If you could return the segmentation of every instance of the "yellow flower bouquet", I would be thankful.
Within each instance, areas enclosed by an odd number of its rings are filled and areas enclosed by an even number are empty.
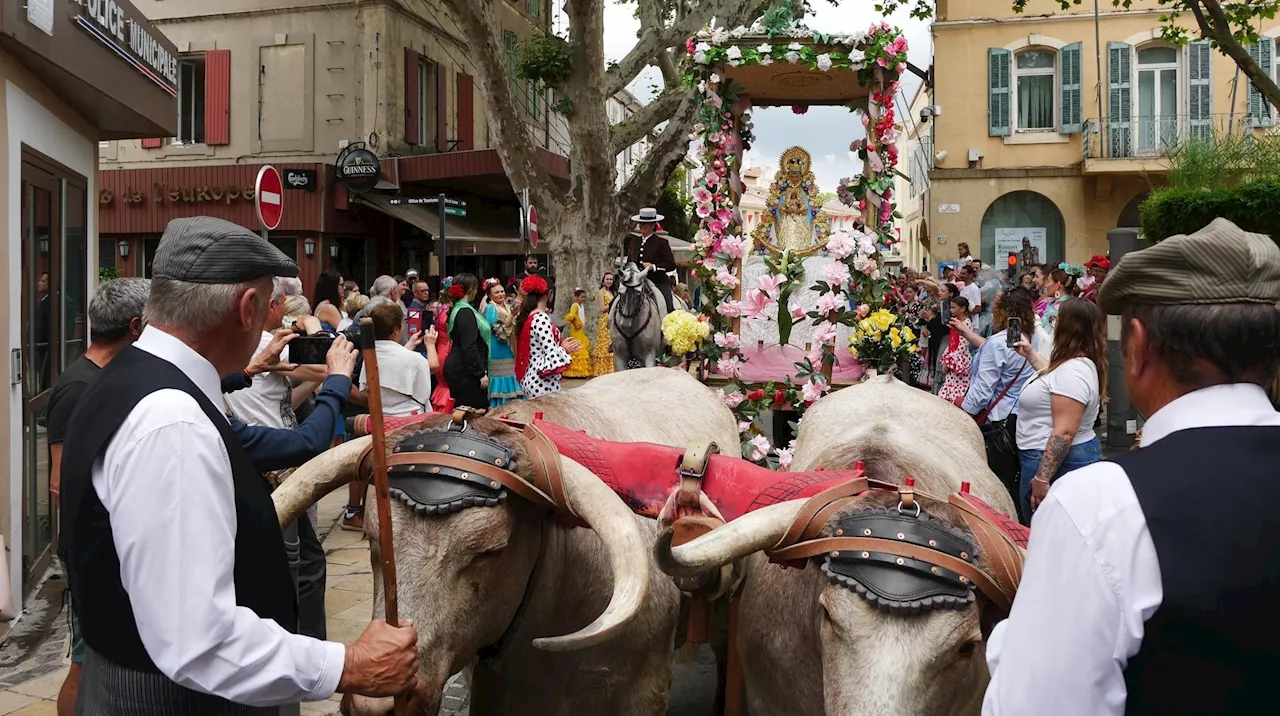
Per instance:
[[[670,348],[673,356],[682,356],[697,351],[710,335],[711,328],[709,323],[700,319],[688,311],[676,310],[666,315],[662,322],[662,331],[665,341]]]
[[[918,352],[918,337],[900,316],[884,308],[880,308],[870,313],[854,324],[850,340],[850,351],[867,369],[875,369],[882,374],[891,372]]]

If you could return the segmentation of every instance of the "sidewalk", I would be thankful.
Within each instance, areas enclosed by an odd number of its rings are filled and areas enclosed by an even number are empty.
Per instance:
[[[343,489],[329,495],[319,503],[319,535],[326,551],[328,567],[326,601],[328,639],[350,644],[361,634],[372,613],[372,575],[368,546],[362,534],[339,529],[337,525],[348,492]],[[0,716],[53,716],[56,712],[56,697],[69,667],[69,636],[65,608],[52,621],[48,633],[39,644],[17,663],[0,666]],[[440,716],[468,716],[469,701],[465,687],[452,681],[446,688]],[[332,700],[302,704],[302,715],[338,714],[339,698],[335,696]]]

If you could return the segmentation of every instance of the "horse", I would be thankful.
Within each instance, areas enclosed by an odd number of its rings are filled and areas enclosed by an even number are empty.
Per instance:
[[[662,294],[648,278],[648,270],[638,268],[635,264],[629,262],[619,271],[618,292],[609,309],[609,325],[616,371],[626,370],[631,359],[637,360],[645,367],[654,367],[664,344],[661,325],[667,313],[665,299]],[[688,310],[687,306],[677,297],[672,297],[676,310]]]

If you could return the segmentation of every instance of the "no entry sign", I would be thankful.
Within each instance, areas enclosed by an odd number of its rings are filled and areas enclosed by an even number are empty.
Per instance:
[[[255,205],[258,217],[265,228],[269,230],[275,230],[281,222],[283,211],[283,183],[279,172],[272,165],[265,165],[260,169],[255,182]]]
[[[536,250],[539,242],[539,235],[536,210],[531,203],[528,208],[528,226],[530,246]]]

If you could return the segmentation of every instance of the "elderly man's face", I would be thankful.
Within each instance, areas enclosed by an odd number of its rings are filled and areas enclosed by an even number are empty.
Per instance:
[[[429,297],[429,285],[425,282],[417,282],[414,286],[413,294],[415,299],[425,304]]]

